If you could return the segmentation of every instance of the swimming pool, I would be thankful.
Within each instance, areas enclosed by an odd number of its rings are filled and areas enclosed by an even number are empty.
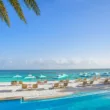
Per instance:
[[[48,100],[36,101],[22,102],[21,100],[7,101],[1,101],[0,104],[0,110],[110,110],[110,92],[104,92],[97,94],[98,93],[92,94],[83,94],[72,96],[67,97],[63,98],[53,99]]]

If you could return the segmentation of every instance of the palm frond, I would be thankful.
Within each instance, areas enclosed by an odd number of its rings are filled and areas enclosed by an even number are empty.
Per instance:
[[[7,25],[10,26],[10,23],[8,15],[6,9],[2,0],[0,0],[0,19],[1,19],[6,22]]]
[[[26,20],[21,7],[23,5],[20,5],[19,0],[8,0],[9,2],[13,7],[20,18],[22,20],[26,23]],[[8,26],[10,26],[10,22],[7,11],[3,2],[3,0],[0,0],[0,19],[7,23]],[[23,0],[23,1],[29,9],[31,9],[37,14],[35,15],[40,15],[40,10],[36,1],[37,0]]]
[[[0,19],[3,20],[3,17],[0,11]]]
[[[40,10],[36,1],[34,0],[24,0],[25,3],[28,8],[33,10],[36,14],[36,15],[40,15]]]
[[[19,3],[18,0],[9,0],[10,3],[16,11],[21,20],[23,20],[26,24],[26,20],[24,16],[23,12]]]

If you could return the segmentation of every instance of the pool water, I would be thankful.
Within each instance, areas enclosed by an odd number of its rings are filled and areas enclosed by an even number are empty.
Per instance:
[[[36,101],[22,102],[21,100],[7,101],[1,101],[0,104],[0,110],[110,110],[110,92],[105,92],[107,93],[94,94],[75,96],[68,97],[56,99],[44,100],[40,101]]]

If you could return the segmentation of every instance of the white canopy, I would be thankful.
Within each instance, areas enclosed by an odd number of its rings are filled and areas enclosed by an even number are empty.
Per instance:
[[[100,73],[95,73],[96,76],[100,76]]]
[[[35,79],[36,77],[31,75],[30,73],[27,77],[24,78],[27,79]]]
[[[12,77],[14,78],[19,78],[23,77],[19,75],[15,75],[15,76]]]
[[[58,75],[58,79],[67,78],[69,76],[66,74],[61,74],[63,75]]]
[[[46,76],[41,74],[39,77],[39,78],[44,79],[42,78],[46,78]]]

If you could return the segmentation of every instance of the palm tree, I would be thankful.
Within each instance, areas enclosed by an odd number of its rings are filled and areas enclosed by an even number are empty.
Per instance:
[[[19,0],[6,0],[11,4],[9,5],[13,5],[12,6],[20,18],[20,19],[26,23],[26,20],[22,10],[21,6],[19,2]],[[9,19],[7,10],[4,4],[3,0],[0,0],[0,19],[5,22],[9,27],[10,25],[10,19]],[[40,10],[37,4],[36,0],[20,0],[23,1],[24,4],[30,9],[34,11],[36,15],[40,15]]]

